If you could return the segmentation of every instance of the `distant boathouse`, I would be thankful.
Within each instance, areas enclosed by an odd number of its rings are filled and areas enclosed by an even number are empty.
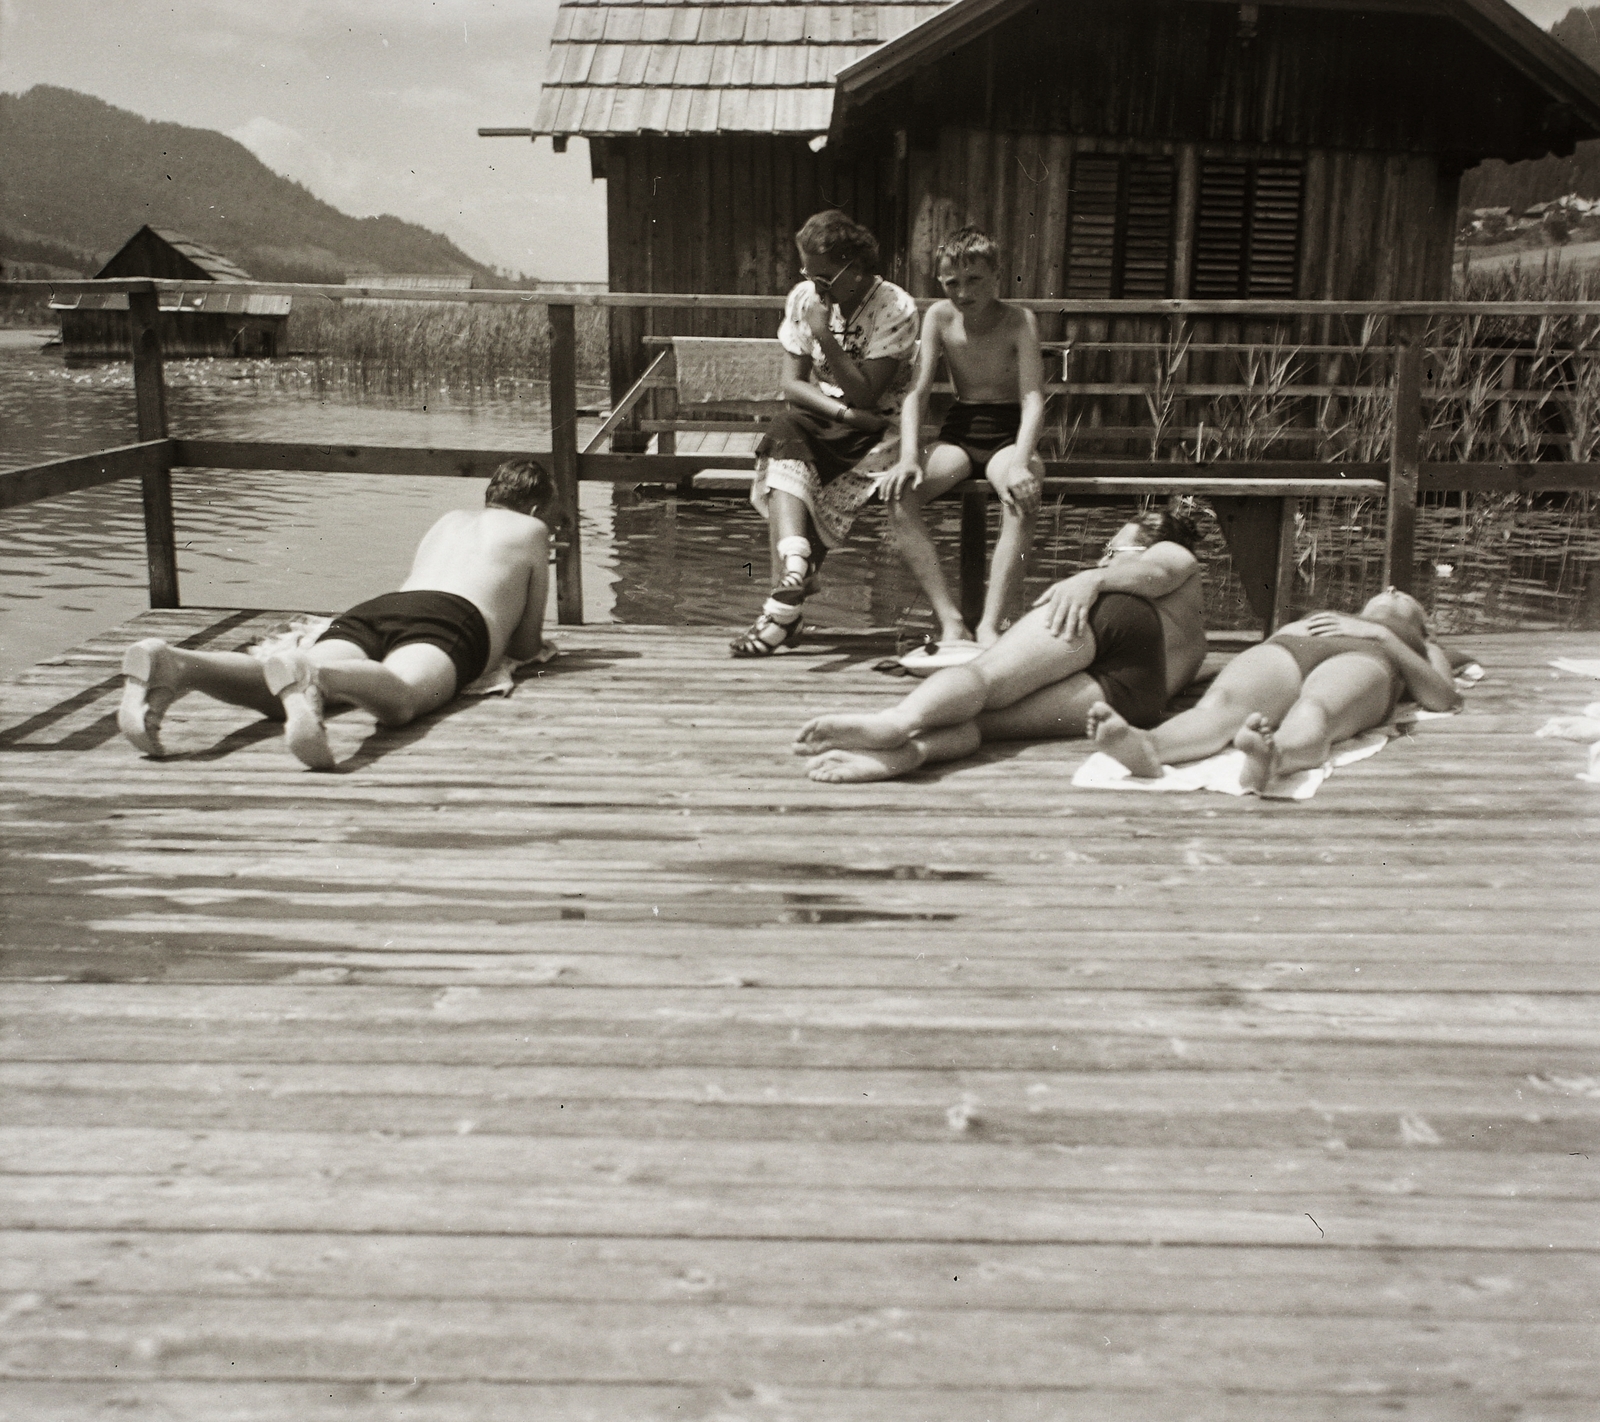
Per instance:
[[[189,291],[182,297],[162,292],[159,333],[163,354],[170,358],[217,356],[274,356],[282,353],[291,297],[281,295]],[[168,278],[190,282],[250,282],[253,277],[226,257],[176,231],[146,226],[140,228],[95,276]],[[128,297],[121,293],[94,293],[53,299],[50,308],[60,313],[64,354],[70,358],[124,359],[129,351]]]
[[[1204,0],[982,0],[709,4],[688,0],[567,0],[561,5],[534,135],[588,138],[594,175],[607,179],[610,287],[617,291],[781,294],[798,276],[790,235],[813,210],[837,204],[871,227],[883,244],[886,274],[919,295],[934,295],[932,255],[943,235],[969,221],[991,230],[1010,252],[1010,295],[1038,298],[1441,298],[1448,295],[1459,174],[1489,156],[1511,161],[1571,151],[1575,141],[1600,135],[1600,77],[1504,0],[1386,0],[1361,8],[1336,0],[1241,4]],[[769,314],[617,312],[612,313],[612,379],[620,390],[639,374],[644,331],[768,334]],[[1066,335],[1058,317],[1042,322],[1046,336]]]

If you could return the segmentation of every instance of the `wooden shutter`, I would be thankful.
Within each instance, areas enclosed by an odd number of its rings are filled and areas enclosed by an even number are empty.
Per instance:
[[[1244,162],[1208,160],[1202,162],[1196,224],[1195,249],[1191,295],[1197,299],[1235,299],[1243,295],[1244,238],[1249,191],[1249,169]]]
[[[1132,156],[1127,162],[1125,231],[1121,245],[1122,265],[1118,296],[1157,299],[1171,295],[1172,238],[1174,179],[1172,159],[1162,156]]]
[[[1303,172],[1300,163],[1258,163],[1254,176],[1245,292],[1248,297],[1292,299],[1296,295]]]
[[[1073,169],[1067,268],[1067,297],[1086,300],[1127,297],[1161,298],[1170,295],[1174,181],[1173,163],[1169,157],[1084,154],[1077,156]]]
[[[1231,160],[1206,160],[1202,163],[1191,295],[1197,299],[1294,298],[1297,289],[1303,167],[1299,162],[1248,162]]]
[[[1067,279],[1068,299],[1108,299],[1115,295],[1117,221],[1119,205],[1121,160],[1118,155],[1080,154],[1074,160],[1071,185]]]

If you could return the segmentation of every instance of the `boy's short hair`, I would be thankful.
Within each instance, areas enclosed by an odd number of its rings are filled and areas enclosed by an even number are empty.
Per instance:
[[[947,259],[957,266],[967,262],[984,261],[997,271],[1001,263],[1001,249],[991,236],[974,226],[967,226],[947,236],[937,250],[935,257],[935,271],[939,263]]]
[[[548,521],[546,515],[555,501],[555,490],[552,478],[544,466],[534,460],[509,460],[502,463],[494,470],[485,493],[485,506],[501,507]]]

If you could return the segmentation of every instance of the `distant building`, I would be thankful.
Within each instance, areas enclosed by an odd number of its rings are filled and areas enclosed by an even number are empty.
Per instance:
[[[273,356],[281,354],[291,297],[222,291],[190,292],[182,296],[162,294],[159,333],[163,355],[169,358],[220,356]],[[96,278],[150,277],[209,283],[249,282],[252,276],[226,257],[173,230],[144,226],[95,274]],[[128,297],[123,293],[91,293],[52,299],[51,309],[60,312],[64,353],[69,357],[120,359],[129,355]]]

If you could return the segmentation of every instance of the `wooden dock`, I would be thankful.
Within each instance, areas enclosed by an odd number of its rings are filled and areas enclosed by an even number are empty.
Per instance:
[[[1071,790],[1082,743],[995,747],[971,764],[872,787],[812,785],[786,743],[808,713],[885,702],[905,687],[867,670],[885,646],[863,636],[822,637],[770,663],[732,662],[717,631],[596,626],[563,630],[567,653],[504,701],[470,702],[395,734],[354,713],[330,723],[345,774],[308,774],[252,716],[191,697],[169,716],[170,761],[145,762],[114,734],[120,648],[142,634],[231,649],[279,616],[189,609],[152,613],[0,688],[6,810],[2,1413],[32,1422],[149,1418],[209,1422],[565,1422],[679,1418],[821,1422],[1378,1422],[1593,1422],[1600,1385],[1600,789],[1577,780],[1583,748],[1531,732],[1600,696],[1600,684],[1551,670],[1551,656],[1600,654],[1596,638],[1533,634],[1473,641],[1487,674],[1466,709],[1337,774],[1309,804]]]

